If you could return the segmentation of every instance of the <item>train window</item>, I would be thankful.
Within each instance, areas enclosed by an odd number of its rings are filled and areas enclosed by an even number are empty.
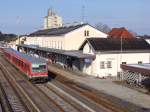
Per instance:
[[[32,67],[32,71],[34,72],[38,72],[39,71],[39,67]]]
[[[32,71],[35,72],[41,72],[46,71],[46,65],[32,65]]]
[[[39,68],[42,69],[46,69],[46,65],[39,65]]]

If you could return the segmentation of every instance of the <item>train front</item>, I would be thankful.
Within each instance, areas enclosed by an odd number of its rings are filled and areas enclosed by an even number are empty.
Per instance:
[[[46,79],[47,81],[48,77],[48,71],[47,67],[48,69],[47,64],[46,62],[44,63],[32,63],[31,74],[30,73],[31,78],[35,80],[38,79],[39,80],[43,80],[44,79],[45,80]]]

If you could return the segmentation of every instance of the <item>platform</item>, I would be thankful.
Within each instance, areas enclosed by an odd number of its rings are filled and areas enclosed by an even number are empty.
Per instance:
[[[117,84],[112,81],[114,80],[106,79],[101,79],[85,75],[86,76],[82,75],[77,75],[73,73],[65,71],[64,70],[57,67],[53,65],[49,65],[49,70],[55,73],[59,74],[72,80],[75,82],[88,86],[97,90],[104,93],[117,98],[121,99],[126,102],[128,102],[134,105],[136,105],[142,108],[146,108],[149,110],[145,112],[147,112],[150,111],[150,96],[146,94],[131,89],[120,85],[117,85]]]

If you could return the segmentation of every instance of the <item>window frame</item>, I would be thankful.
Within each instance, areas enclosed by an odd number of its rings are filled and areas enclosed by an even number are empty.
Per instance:
[[[100,61],[100,69],[105,69],[105,61]]]
[[[127,64],[127,62],[122,62],[122,64]]]
[[[112,68],[112,61],[107,61],[107,68]]]
[[[138,61],[138,64],[143,64],[143,62],[142,61]]]

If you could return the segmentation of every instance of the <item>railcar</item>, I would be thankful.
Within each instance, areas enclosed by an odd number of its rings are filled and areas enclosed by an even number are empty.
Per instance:
[[[41,81],[49,79],[48,78],[47,62],[45,60],[29,56],[29,55],[21,53],[17,51],[10,48],[5,48],[7,49],[3,49],[4,55],[7,60],[14,65],[21,71],[26,74],[26,75],[28,79],[33,81],[38,80],[38,81],[41,80]]]

